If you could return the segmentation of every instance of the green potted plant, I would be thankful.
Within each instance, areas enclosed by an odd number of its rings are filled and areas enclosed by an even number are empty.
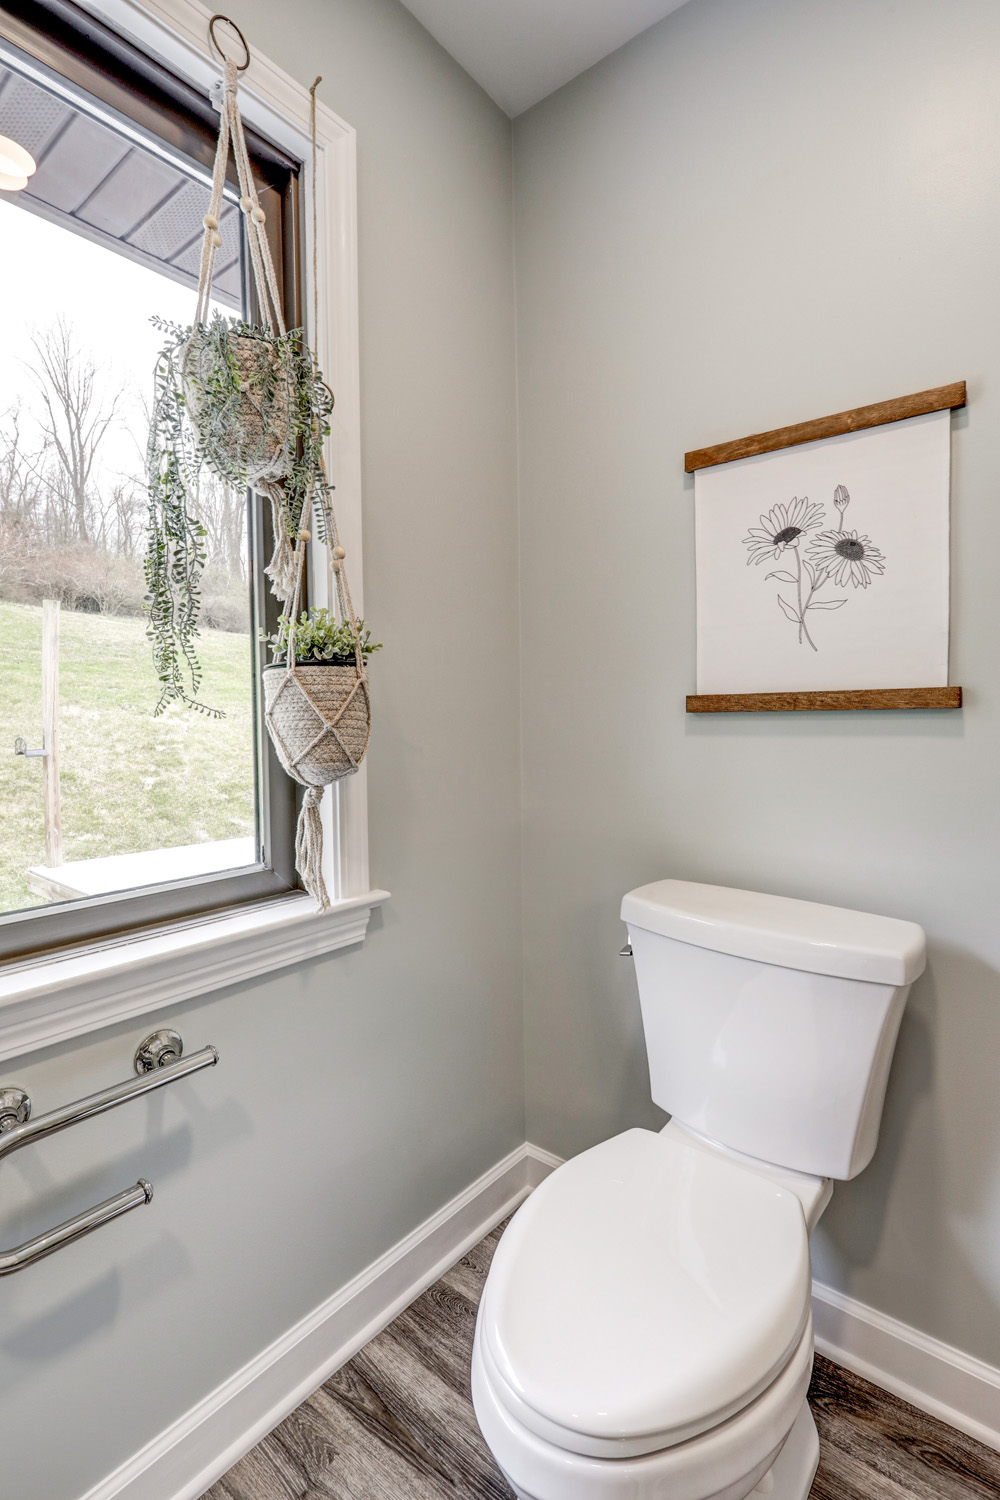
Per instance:
[[[362,619],[339,618],[323,607],[300,613],[294,620],[288,615],[279,616],[278,630],[266,638],[275,660],[263,669],[263,680],[266,720],[277,754],[287,772],[308,786],[322,786],[354,771],[366,752],[370,730],[366,662],[382,645],[373,641]]]
[[[199,474],[204,466],[233,489],[254,488],[271,500],[276,546],[268,571],[274,591],[288,604],[294,583],[291,540],[297,536],[308,499],[319,542],[330,539],[329,490],[323,467],[323,450],[333,400],[299,329],[277,335],[216,313],[209,323],[186,328],[156,320],[168,336],[155,368],[153,405],[147,453],[148,510],[146,572],[148,630],[162,692],[156,712],[175,699],[204,710],[197,696],[201,676],[196,651],[205,532],[196,510]]]
[[[317,608],[301,613],[292,626],[295,662],[299,665],[314,665],[355,666],[358,644],[365,663],[374,652],[382,648],[382,642],[372,642],[370,631],[361,617],[356,621],[357,635],[347,620],[340,620],[327,608]],[[288,652],[290,618],[283,613],[279,618],[277,631],[269,635],[261,630],[261,639],[267,642],[275,659],[266,670],[285,665]]]

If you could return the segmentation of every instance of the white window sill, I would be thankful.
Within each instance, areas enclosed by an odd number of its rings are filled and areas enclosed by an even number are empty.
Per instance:
[[[248,906],[236,912],[121,938],[90,947],[36,958],[0,969],[0,1060],[11,1058],[236,983],[246,981],[304,959],[363,941],[372,909],[389,898],[385,890],[374,890],[338,902],[326,913],[319,913],[310,897],[298,894]]]

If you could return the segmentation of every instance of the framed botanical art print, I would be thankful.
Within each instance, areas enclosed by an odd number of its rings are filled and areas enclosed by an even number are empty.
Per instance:
[[[957,706],[961,690],[948,687],[949,597],[950,410],[965,401],[964,383],[687,455],[687,466],[695,471],[697,607],[697,691],[687,707],[701,712],[720,709]]]

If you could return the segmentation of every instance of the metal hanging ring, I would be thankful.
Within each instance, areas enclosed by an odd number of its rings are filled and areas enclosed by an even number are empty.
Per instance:
[[[216,35],[215,28],[217,23],[223,22],[234,31],[243,47],[246,59],[244,63],[236,65],[236,71],[240,73],[248,69],[251,59],[251,53],[247,42],[240,28],[226,15],[218,13],[211,17],[208,28],[211,45],[223,62],[231,61],[220,44]]]

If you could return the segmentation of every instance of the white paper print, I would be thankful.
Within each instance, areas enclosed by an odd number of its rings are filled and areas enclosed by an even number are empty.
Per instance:
[[[948,679],[950,414],[947,410],[696,471],[695,479],[698,649],[697,693],[728,693],[944,686]]]

